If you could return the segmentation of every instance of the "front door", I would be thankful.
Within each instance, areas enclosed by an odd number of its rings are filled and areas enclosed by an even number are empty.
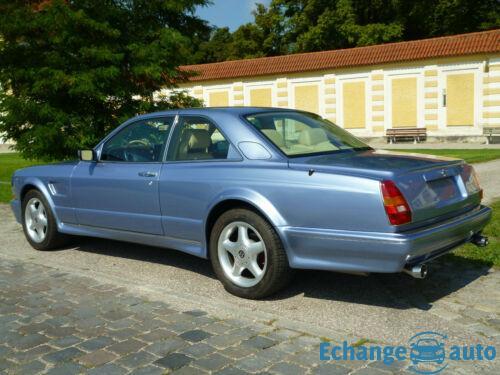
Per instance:
[[[161,219],[158,184],[165,143],[174,121],[172,117],[152,118],[131,123],[109,138],[103,146],[98,162],[80,162],[74,171],[71,182],[78,222],[81,225],[159,235],[163,234]]]
[[[204,238],[203,223],[205,216],[207,205],[213,197],[215,188],[213,174],[216,173],[221,176],[230,176],[235,160],[241,159],[237,153],[215,123],[203,116],[186,116],[181,115],[173,133],[168,147],[167,162],[163,166],[160,182],[160,196],[164,230],[167,237],[193,242],[202,242]],[[221,180],[219,184],[225,184]]]

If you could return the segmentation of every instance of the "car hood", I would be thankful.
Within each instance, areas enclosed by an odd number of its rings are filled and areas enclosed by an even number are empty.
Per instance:
[[[79,161],[69,161],[57,162],[26,167],[15,171],[14,176],[36,176],[40,177],[42,176],[49,175],[54,171],[59,171],[66,170],[70,171],[77,165]]]
[[[290,168],[303,169],[313,169],[319,172],[328,172],[354,175],[362,177],[369,177],[379,179],[389,179],[399,175],[411,172],[422,171],[447,166],[463,164],[463,161],[459,159],[422,154],[397,152],[382,150],[365,150],[367,151],[353,152],[349,151],[324,155],[309,156],[288,159]]]

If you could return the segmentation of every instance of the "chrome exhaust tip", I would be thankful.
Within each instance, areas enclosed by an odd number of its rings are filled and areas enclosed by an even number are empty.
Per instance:
[[[420,279],[425,279],[428,273],[428,268],[426,264],[420,264],[422,265],[418,265],[411,268],[404,268],[403,271],[404,272],[415,278]]]
[[[471,239],[471,243],[479,247],[484,247],[488,245],[489,243],[489,238],[480,234],[475,234]]]

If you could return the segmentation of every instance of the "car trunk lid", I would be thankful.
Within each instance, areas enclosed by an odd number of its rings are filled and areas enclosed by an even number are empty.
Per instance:
[[[381,180],[392,180],[400,190],[410,206],[412,213],[412,223],[404,225],[405,229],[431,221],[442,219],[461,211],[466,211],[480,204],[479,188],[475,184],[472,168],[461,160],[457,159],[410,153],[402,153],[380,150],[350,151],[321,155],[292,158],[289,161],[289,168],[319,172],[345,174]]]

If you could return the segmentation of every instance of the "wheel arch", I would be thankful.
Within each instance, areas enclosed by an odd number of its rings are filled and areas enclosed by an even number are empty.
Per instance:
[[[53,200],[46,186],[40,179],[36,178],[28,178],[24,180],[21,186],[19,195],[19,199],[22,205],[25,195],[31,190],[36,190],[40,192],[44,197],[48,203],[57,223],[59,224],[59,219],[56,212]]]
[[[22,186],[20,193],[20,199],[21,203],[23,201],[26,194],[31,190],[36,190],[40,191],[40,189],[35,185],[31,183],[28,183]]]
[[[286,221],[282,216],[274,205],[266,198],[260,194],[252,191],[244,191],[234,192],[222,195],[210,205],[204,224],[204,236],[205,244],[204,248],[205,253],[205,257],[209,258],[209,247],[211,231],[218,217],[229,210],[237,208],[246,208],[258,214],[270,223],[273,227],[277,227],[287,225]],[[283,238],[281,238],[280,231],[277,231],[280,238],[284,244]]]

